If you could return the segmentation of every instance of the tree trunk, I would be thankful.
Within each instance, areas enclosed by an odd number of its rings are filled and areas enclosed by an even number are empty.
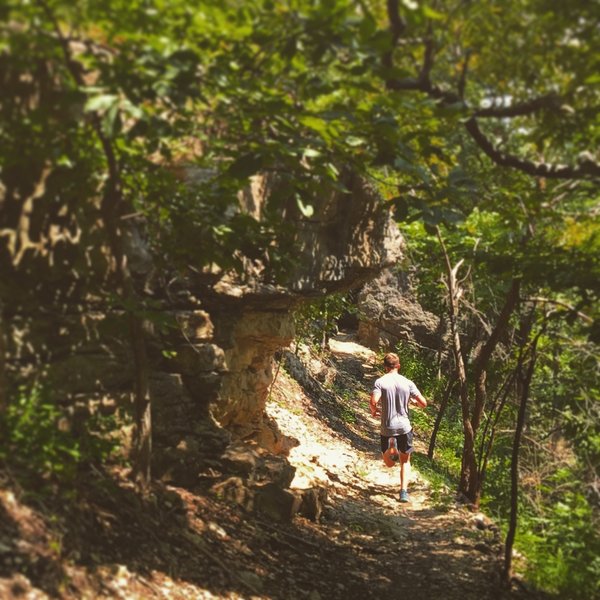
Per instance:
[[[123,203],[119,167],[113,148],[107,139],[97,130],[105,151],[109,173],[101,208],[110,249],[115,262],[116,281],[118,292],[128,314],[129,324],[130,342],[134,360],[134,413],[135,417],[132,454],[133,462],[132,477],[142,489],[148,488],[151,477],[152,428],[151,417],[151,409],[148,380],[148,364],[145,337],[146,321],[136,312],[141,311],[141,299],[137,294],[129,267],[123,241],[123,233],[119,224]]]
[[[442,373],[442,364],[444,356],[444,352],[443,350],[444,346],[443,341],[444,334],[446,327],[444,315],[442,314],[440,318],[437,330],[438,344],[438,349],[436,359],[436,366],[437,380],[441,379]]]
[[[498,422],[509,395],[515,376],[514,370],[506,379],[490,411],[490,415],[487,421],[481,436],[481,442],[478,460],[479,480],[479,495],[481,496],[486,475],[488,461],[492,449]]]
[[[511,464],[511,492],[509,525],[505,542],[505,556],[503,572],[503,581],[508,585],[512,576],[512,551],[517,528],[518,514],[518,494],[519,478],[518,467],[520,446],[525,423],[527,403],[529,398],[529,391],[537,357],[536,352],[537,342],[545,329],[544,325],[530,345],[530,354],[524,372],[525,362],[524,340],[517,368],[517,381],[518,395],[520,400],[513,444]],[[523,328],[526,333],[522,339],[526,340],[529,336],[533,317],[533,313]]]
[[[446,284],[448,292],[448,313],[450,325],[452,348],[453,352],[456,378],[458,382],[460,394],[464,441],[459,488],[459,492],[465,496],[469,501],[477,505],[478,499],[474,492],[478,489],[477,477],[478,473],[475,449],[475,438],[476,432],[473,428],[468,384],[466,370],[462,352],[461,343],[457,322],[459,310],[459,300],[463,293],[457,281],[457,272],[464,261],[460,260],[453,268],[438,227],[437,235],[444,254],[446,265]]]
[[[431,435],[428,450],[428,455],[429,459],[433,459],[437,435],[450,398],[456,382],[456,378],[451,378],[448,382],[441,402],[438,411]]]
[[[478,492],[479,488],[477,463],[475,449],[475,432],[472,427],[470,419],[463,420],[463,428],[464,440],[459,487],[459,492],[471,503],[476,507],[479,505],[479,497]]]
[[[473,427],[473,424],[470,413],[470,402],[468,382],[467,383],[466,372],[460,349],[460,342],[457,331],[454,342],[455,352],[455,358],[458,362],[458,366],[457,373],[459,381],[464,441],[459,488],[459,492],[465,496],[470,502],[477,506],[479,501],[478,494],[479,488],[477,462],[475,448],[475,443],[476,431]]]
[[[518,303],[521,286],[521,278],[514,278],[508,291],[503,306],[497,319],[493,330],[488,339],[478,352],[473,364],[473,378],[475,382],[475,400],[472,417],[472,425],[474,430],[478,431],[486,401],[487,391],[486,384],[488,364],[502,336],[506,331],[508,327],[510,318],[514,311]]]
[[[134,413],[135,417],[132,454],[133,461],[132,476],[143,490],[149,485],[151,477],[152,429],[148,374],[149,370],[146,347],[146,321],[136,312],[141,310],[141,300],[136,292],[124,248],[123,235],[119,222],[122,198],[116,165],[109,168],[111,172],[102,205],[104,224],[107,231],[110,249],[115,261],[115,269],[120,296],[128,312],[130,341],[134,361]]]
[[[8,406],[6,367],[6,350],[4,332],[3,307],[1,300],[0,303],[0,415],[4,414]]]
[[[144,489],[149,484],[151,477],[152,436],[151,406],[148,382],[148,364],[146,350],[144,326],[142,319],[131,313],[130,322],[131,337],[134,354],[136,381],[135,382],[135,426],[133,444],[134,457],[132,476]]]
[[[521,285],[521,278],[514,278],[507,293],[504,304],[497,319],[493,330],[489,337],[478,353],[473,366],[474,392],[475,399],[471,416],[471,427],[473,434],[473,439],[477,435],[486,403],[487,395],[487,369],[492,356],[502,336],[506,332],[509,325],[510,318],[518,304]],[[466,458],[467,462],[473,470],[470,476],[465,494],[478,507],[481,495],[483,478],[473,448],[473,458],[469,453]],[[471,466],[471,457],[473,461]]]
[[[507,533],[505,543],[505,556],[503,574],[503,578],[506,583],[510,582],[512,574],[512,550],[516,533],[518,517],[518,486],[519,482],[518,467],[518,463],[521,440],[525,421],[526,409],[529,391],[529,386],[534,359],[531,359],[527,375],[521,374],[518,380],[520,402],[513,444],[511,466],[511,490],[509,527]]]

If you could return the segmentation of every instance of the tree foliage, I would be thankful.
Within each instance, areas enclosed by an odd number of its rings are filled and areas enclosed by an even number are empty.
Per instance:
[[[161,318],[145,287],[147,274],[130,249],[131,236],[144,234],[155,264],[166,271],[215,273],[243,269],[248,261],[260,263],[264,282],[284,282],[295,260],[293,228],[285,218],[290,205],[307,220],[324,194],[343,187],[343,173],[349,171],[375,182],[409,235],[413,260],[419,267],[421,301],[438,314],[446,309],[438,281],[444,256],[433,234],[439,227],[452,260],[463,260],[463,295],[456,323],[471,389],[479,384],[480,399],[473,442],[490,451],[486,480],[496,499],[505,499],[493,484],[501,479],[508,445],[494,433],[500,425],[512,429],[516,412],[511,376],[521,352],[541,328],[522,450],[522,470],[540,470],[532,457],[537,443],[556,456],[562,443],[569,458],[567,506],[585,507],[575,529],[597,517],[599,444],[598,419],[599,262],[598,195],[600,128],[596,113],[600,99],[599,56],[595,43],[600,5],[589,1],[515,0],[498,2],[384,0],[190,0],[102,0],[34,0],[0,5],[0,269],[0,306],[10,317],[28,302],[56,312],[70,303],[92,304],[102,298],[129,315],[138,401],[138,430],[148,426],[146,329]],[[557,474],[538,473],[543,500],[525,483],[520,487],[527,511],[554,525],[564,522],[545,494]],[[260,218],[241,209],[239,195],[257,173],[278,182]],[[316,317],[329,319],[341,307],[332,299],[305,312],[305,330]],[[0,361],[0,411],[9,405],[4,362]],[[546,557],[560,537],[532,525],[532,535],[545,535]],[[518,337],[523,318],[534,309],[531,336]],[[507,315],[501,311],[513,282],[519,282]],[[571,583],[566,571],[556,578],[558,588]]]

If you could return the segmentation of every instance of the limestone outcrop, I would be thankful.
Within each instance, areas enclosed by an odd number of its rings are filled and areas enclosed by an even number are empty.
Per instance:
[[[443,322],[440,322],[440,317],[424,310],[411,291],[404,273],[386,268],[380,275],[362,288],[358,297],[358,339],[365,345],[372,348],[391,350],[400,342],[408,342],[424,348],[438,351],[443,341]]]

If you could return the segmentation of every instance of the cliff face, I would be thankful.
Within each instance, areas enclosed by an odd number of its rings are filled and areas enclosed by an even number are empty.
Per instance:
[[[156,472],[169,478],[188,483],[223,450],[231,436],[253,436],[272,448],[278,448],[278,433],[265,428],[263,413],[273,376],[273,355],[280,348],[288,346],[294,336],[292,310],[305,299],[358,286],[401,257],[401,239],[394,224],[375,191],[356,178],[349,177],[345,192],[330,193],[314,202],[314,214],[305,218],[294,201],[280,208],[288,228],[287,241],[294,255],[294,266],[277,286],[261,280],[260,269],[252,268],[242,277],[224,273],[210,276],[193,271],[173,278],[159,272],[138,228],[130,225],[127,231],[127,258],[147,311],[146,330],[149,390],[151,399]],[[95,410],[112,411],[130,406],[135,377],[129,317],[109,296],[107,282],[110,260],[93,224],[102,217],[91,207],[86,214],[69,215],[78,235],[50,247],[50,257],[24,252],[16,265],[14,254],[0,253],[4,276],[0,288],[0,301],[4,304],[3,325],[6,344],[6,375],[13,393],[19,383],[38,381],[52,401],[65,407],[73,416]],[[249,191],[241,196],[243,209],[259,220],[269,199],[270,185],[257,179]],[[71,268],[60,269],[61,261]]]
[[[214,414],[222,423],[241,425],[260,419],[272,378],[271,367],[273,354],[277,349],[288,346],[293,337],[292,309],[303,300],[320,296],[327,292],[357,287],[377,275],[383,267],[396,263],[401,258],[402,240],[396,226],[375,191],[359,180],[351,179],[347,186],[350,193],[335,193],[319,200],[310,219],[303,218],[295,205],[289,205],[284,208],[287,222],[293,224],[295,233],[293,243],[296,254],[295,269],[290,272],[285,287],[264,286],[242,287],[231,282],[220,281],[213,289],[217,292],[216,303],[228,306],[227,310],[213,309],[219,343],[224,350],[228,373],[224,373],[220,397],[214,407]],[[260,206],[261,198],[254,198],[254,206]]]
[[[444,324],[439,317],[423,309],[407,282],[405,273],[386,268],[378,276],[363,287],[358,296],[357,304],[359,313],[358,338],[366,346],[376,349],[383,348],[387,349],[392,348],[399,342],[406,342],[437,353],[443,345],[444,335]]]

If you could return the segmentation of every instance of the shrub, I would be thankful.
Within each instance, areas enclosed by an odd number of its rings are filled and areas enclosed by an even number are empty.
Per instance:
[[[3,435],[0,444],[0,458],[7,463],[17,467],[30,478],[59,482],[73,480],[81,466],[106,460],[114,451],[116,443],[109,434],[114,427],[114,418],[96,414],[91,415],[86,421],[82,430],[75,431],[63,411],[53,402],[42,387],[35,385],[31,389],[21,388],[15,401],[10,403],[0,422]]]

